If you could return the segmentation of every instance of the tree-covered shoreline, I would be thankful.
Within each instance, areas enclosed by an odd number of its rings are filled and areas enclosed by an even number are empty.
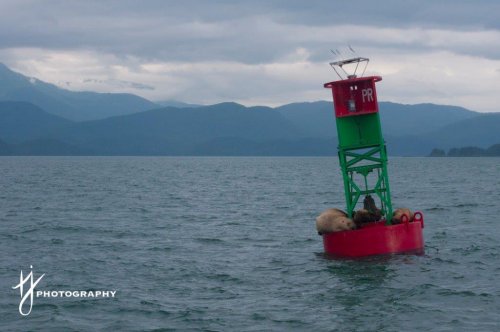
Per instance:
[[[500,144],[495,144],[486,149],[480,148],[481,147],[470,146],[458,148],[451,148],[447,153],[444,149],[434,148],[429,155],[431,157],[500,157]]]

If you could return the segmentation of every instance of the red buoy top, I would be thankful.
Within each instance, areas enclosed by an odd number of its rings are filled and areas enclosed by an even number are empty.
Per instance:
[[[375,83],[383,79],[379,76],[370,76],[368,77],[353,78],[325,83],[323,87],[332,89],[336,117],[341,117],[358,115],[378,112],[378,104]]]

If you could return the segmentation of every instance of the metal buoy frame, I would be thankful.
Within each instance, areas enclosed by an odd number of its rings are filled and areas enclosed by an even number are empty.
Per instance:
[[[328,254],[344,257],[358,257],[374,255],[410,252],[420,254],[424,252],[424,243],[423,234],[424,218],[422,212],[416,212],[412,220],[403,217],[403,222],[399,224],[393,224],[392,219],[393,209],[391,199],[388,173],[387,168],[387,151],[381,128],[376,89],[376,83],[383,79],[379,76],[356,77],[356,73],[361,63],[365,63],[364,72],[368,63],[368,58],[357,57],[330,63],[341,80],[325,83],[324,87],[332,90],[334,110],[338,137],[338,156],[343,179],[347,213],[349,218],[353,218],[356,206],[362,196],[371,195],[379,199],[382,216],[382,220],[364,225],[360,229],[323,234],[324,251]],[[345,69],[346,64],[355,68],[353,73],[348,73]],[[341,70],[345,73],[346,78],[342,77]]]

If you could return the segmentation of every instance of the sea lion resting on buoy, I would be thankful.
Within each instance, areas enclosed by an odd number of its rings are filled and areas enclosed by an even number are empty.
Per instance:
[[[319,235],[323,235],[325,233],[336,232],[355,229],[356,226],[352,219],[348,218],[345,212],[338,209],[328,209],[321,213],[316,219],[316,227]]]
[[[370,195],[366,195],[363,201],[363,209],[358,210],[354,213],[353,220],[358,228],[362,226],[363,224],[378,221],[382,218],[382,214],[381,210],[376,207],[374,199]]]
[[[411,222],[412,222],[414,218],[414,214],[407,208],[399,208],[395,210],[394,210],[392,218],[392,224],[400,224],[402,221],[403,215],[405,215],[408,217],[408,221]]]
[[[382,217],[382,213],[380,209],[378,209],[376,205],[374,200],[371,195],[368,195],[364,198],[363,203],[363,208],[371,213],[374,220],[375,221],[379,221]]]
[[[373,222],[380,220],[380,217],[378,217],[373,213],[372,213],[366,209],[361,209],[357,211],[356,211],[354,215],[353,220],[355,224],[358,228],[362,226],[363,224]]]

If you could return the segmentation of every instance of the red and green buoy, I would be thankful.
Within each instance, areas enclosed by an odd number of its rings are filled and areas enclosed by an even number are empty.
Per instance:
[[[369,59],[360,57],[329,63],[341,79],[324,84],[324,88],[332,89],[334,109],[338,138],[338,156],[343,179],[347,216],[353,219],[356,207],[362,197],[374,197],[379,201],[381,220],[368,223],[357,229],[323,234],[324,249],[326,253],[346,257],[359,257],[373,255],[409,252],[423,253],[424,245],[422,230],[424,225],[423,215],[420,211],[414,214],[413,218],[403,217],[401,224],[392,223],[393,208],[391,200],[387,162],[388,161],[385,141],[382,134],[375,83],[383,79],[379,76],[356,77],[356,72],[360,64],[364,63],[366,69]],[[348,74],[345,69],[350,66],[355,68],[352,74]],[[346,74],[344,79],[339,73],[340,69]]]

